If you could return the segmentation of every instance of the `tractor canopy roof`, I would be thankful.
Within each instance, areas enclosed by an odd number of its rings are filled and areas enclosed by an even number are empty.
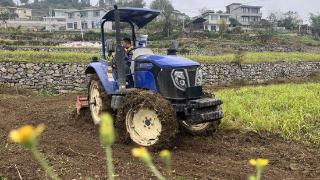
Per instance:
[[[119,8],[120,20],[122,22],[130,22],[136,25],[140,28],[144,27],[146,25],[158,16],[160,13],[159,11],[143,8]],[[102,19],[106,20],[107,21],[115,21],[114,13],[115,9],[113,9],[105,14]]]

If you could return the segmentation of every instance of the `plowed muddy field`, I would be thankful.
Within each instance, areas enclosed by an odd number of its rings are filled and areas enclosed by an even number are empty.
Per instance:
[[[7,137],[10,130],[26,124],[36,124],[44,123],[47,127],[45,131],[40,137],[40,149],[62,179],[105,179],[106,170],[104,152],[100,145],[97,128],[88,118],[78,119],[73,117],[75,94],[46,97],[20,90],[1,88],[0,93],[0,178],[5,177],[9,179],[19,179],[19,172],[23,179],[47,179],[45,174],[27,151],[20,146],[9,142]],[[247,132],[238,130],[222,130],[209,137],[195,137],[185,134],[179,135],[179,141],[173,150],[173,177],[187,179],[246,179],[254,170],[248,163],[248,159],[260,157],[268,158],[270,163],[264,174],[264,179],[320,179],[320,146],[308,145],[287,141],[275,134]],[[132,145],[116,143],[113,148],[115,168],[119,179],[156,179],[145,166],[136,159],[131,156]],[[155,151],[153,155],[155,164],[163,171],[164,166],[158,157]]]

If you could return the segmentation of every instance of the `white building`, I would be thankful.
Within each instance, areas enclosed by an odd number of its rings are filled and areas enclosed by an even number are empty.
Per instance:
[[[216,32],[220,30],[221,25],[226,25],[226,27],[229,27],[230,23],[229,19],[231,16],[231,14],[220,12],[211,11],[207,11],[202,14],[202,19],[203,17],[206,21],[203,24],[204,31],[205,30],[212,31],[216,31]]]
[[[91,9],[75,10],[67,11],[66,14],[67,14],[66,21],[66,30],[69,31],[83,31],[92,30],[99,31],[100,29],[100,22],[103,15],[105,15],[106,11],[105,9],[101,8],[89,8]],[[105,28],[106,32],[111,31],[112,29],[112,24],[113,23],[109,22],[105,24]]]
[[[66,12],[71,10],[69,9],[54,9],[49,13],[49,17],[43,17],[43,21],[44,21],[46,25],[45,30],[48,31],[52,32],[53,31],[59,31],[66,30],[66,24],[67,14]]]
[[[261,21],[262,15],[262,14],[260,10],[263,7],[261,6],[255,6],[243,5],[240,3],[233,3],[227,6],[226,7],[226,11],[227,13],[232,15],[231,17],[238,21],[241,24],[243,28],[250,28],[252,24],[256,23]]]

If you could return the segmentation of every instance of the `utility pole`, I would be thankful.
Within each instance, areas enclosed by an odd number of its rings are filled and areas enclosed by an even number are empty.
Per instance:
[[[183,22],[183,32],[185,29],[185,16],[182,18]]]
[[[80,28],[81,32],[82,40],[83,42],[84,40],[83,28],[82,25],[83,25],[82,22],[82,17],[81,13],[79,14],[80,20]]]

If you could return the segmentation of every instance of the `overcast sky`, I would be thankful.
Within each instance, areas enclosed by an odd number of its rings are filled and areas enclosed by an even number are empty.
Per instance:
[[[211,9],[216,10],[221,10],[225,11],[225,6],[231,3],[237,2],[250,5],[256,5],[263,6],[262,11],[264,17],[268,16],[272,12],[285,12],[290,10],[294,11],[298,11],[300,16],[303,17],[305,24],[309,18],[310,11],[315,14],[320,13],[320,0],[171,0],[175,8],[191,16],[195,16],[199,15],[199,10],[203,8]],[[144,0],[149,4],[153,0]],[[93,1],[99,1],[95,0]]]

